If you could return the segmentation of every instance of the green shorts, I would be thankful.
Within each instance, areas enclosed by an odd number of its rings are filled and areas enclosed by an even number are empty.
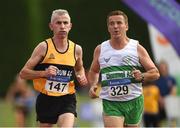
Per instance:
[[[142,95],[132,100],[128,101],[111,101],[103,99],[103,111],[105,115],[110,116],[120,116],[124,117],[124,120],[125,124],[129,125],[132,124],[132,125],[134,124],[138,124],[141,120],[144,107],[144,98]]]

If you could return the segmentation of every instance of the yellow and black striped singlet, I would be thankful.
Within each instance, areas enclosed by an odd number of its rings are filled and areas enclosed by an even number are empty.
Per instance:
[[[68,40],[68,47],[66,51],[62,53],[57,50],[51,38],[50,38],[46,40],[47,45],[47,49],[46,54],[42,62],[35,66],[35,70],[44,70],[50,66],[51,65],[55,66],[58,68],[57,75],[53,77],[46,78],[42,78],[34,79],[33,81],[35,90],[36,90],[44,94],[51,96],[62,96],[67,94],[71,94],[75,93],[74,75],[74,67],[76,62],[75,55],[75,43],[71,42],[73,41]]]

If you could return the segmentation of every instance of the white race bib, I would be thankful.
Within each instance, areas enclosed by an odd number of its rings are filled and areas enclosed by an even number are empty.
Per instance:
[[[110,86],[109,89],[109,96],[112,97],[119,97],[123,96],[128,95],[130,90],[129,91],[128,85],[119,85],[117,86]]]
[[[55,81],[47,80],[45,86],[45,90],[49,92],[60,93],[68,93],[69,87],[69,83],[65,82],[59,82]]]

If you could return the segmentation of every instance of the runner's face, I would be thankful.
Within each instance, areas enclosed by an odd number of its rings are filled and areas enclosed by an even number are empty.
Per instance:
[[[72,25],[70,21],[70,18],[68,14],[63,14],[65,15],[55,15],[55,16],[51,23],[50,24],[50,28],[53,32],[55,37],[56,36],[57,36],[61,38],[67,38],[68,34],[71,29]]]
[[[113,38],[117,38],[121,37],[126,36],[126,31],[128,30],[128,26],[126,22],[125,24],[125,20],[123,16],[121,15],[113,15],[115,16],[110,16],[107,24],[109,33],[110,33],[112,39]]]

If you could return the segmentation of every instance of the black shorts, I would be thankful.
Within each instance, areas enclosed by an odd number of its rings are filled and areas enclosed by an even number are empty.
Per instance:
[[[147,127],[159,127],[159,118],[158,114],[152,114],[144,113],[143,120],[144,118],[144,126]]]
[[[166,112],[165,108],[159,108],[159,116],[160,120],[163,120],[167,118]]]
[[[66,113],[73,113],[77,118],[76,107],[76,98],[75,94],[68,95],[56,97],[54,96],[48,96],[44,94],[40,93],[37,98],[36,103],[36,109],[37,117],[37,121],[40,121],[42,123],[47,123],[56,124],[56,123],[58,119],[59,115]]]

